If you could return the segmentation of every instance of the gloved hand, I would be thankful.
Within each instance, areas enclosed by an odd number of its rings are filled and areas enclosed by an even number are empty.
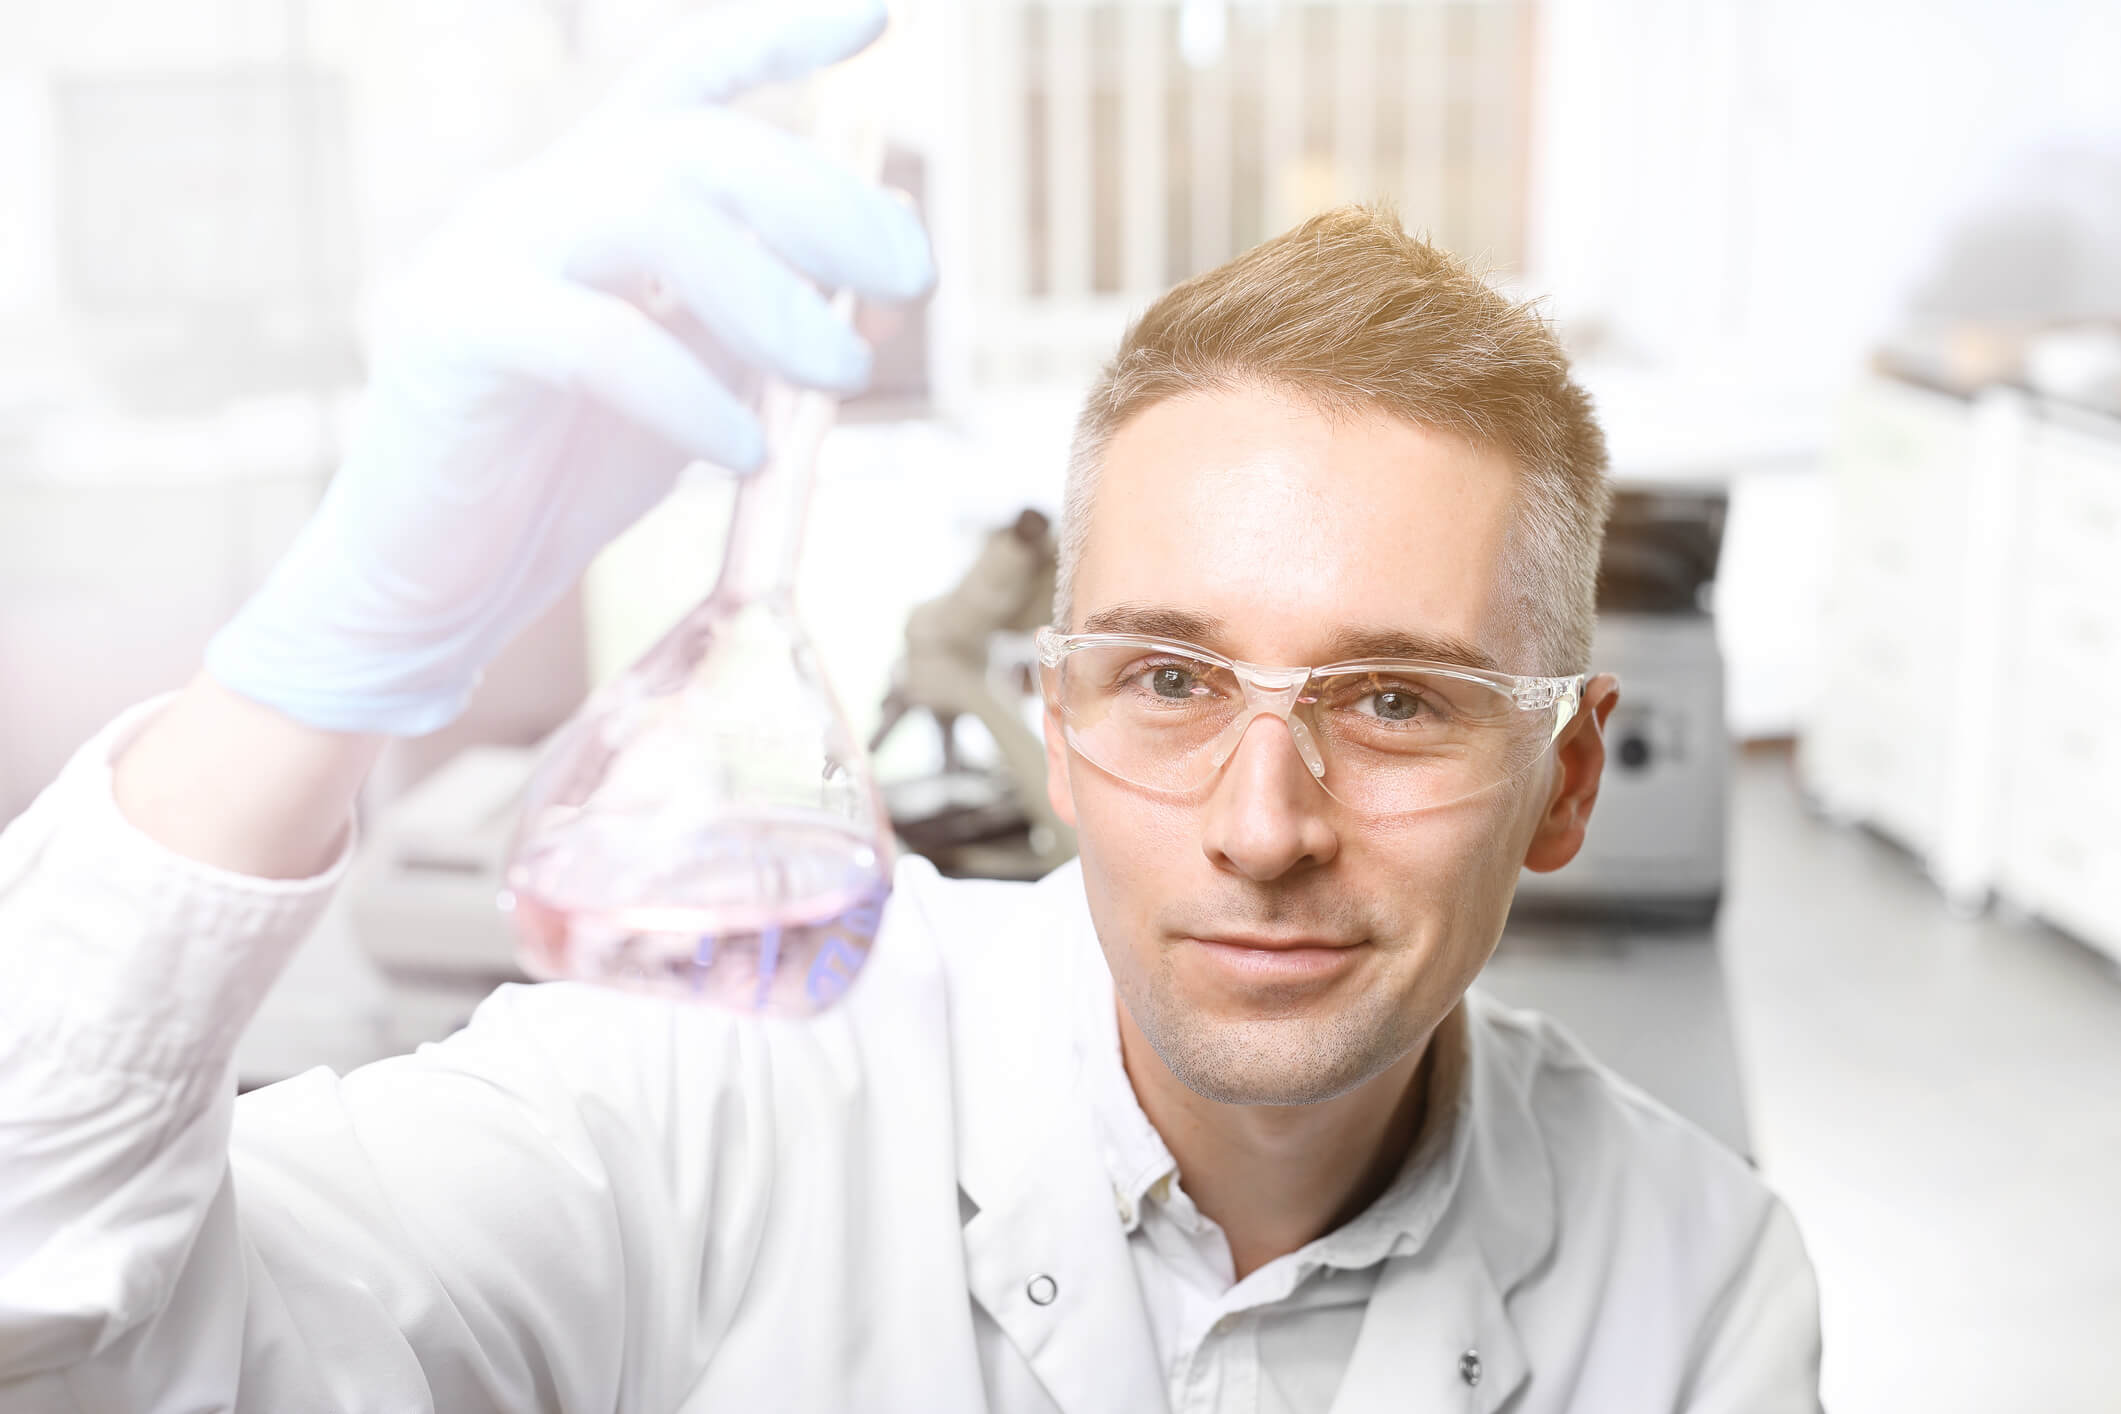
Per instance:
[[[416,735],[439,729],[460,714],[486,661],[563,593],[601,547],[661,499],[693,458],[742,472],[762,458],[763,430],[706,361],[712,351],[803,384],[851,393],[867,381],[870,353],[805,279],[875,298],[913,298],[934,279],[926,236],[905,204],[859,181],[795,137],[715,104],[755,84],[794,78],[864,48],[884,27],[882,0],[760,0],[704,14],[603,109],[545,154],[476,194],[430,245],[401,293],[395,330],[381,341],[358,430],[318,510],[263,586],[208,646],[207,670],[228,688],[318,728]]]

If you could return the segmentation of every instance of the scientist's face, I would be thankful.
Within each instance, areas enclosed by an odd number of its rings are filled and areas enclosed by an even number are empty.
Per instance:
[[[1076,826],[1089,906],[1124,1007],[1169,1069],[1195,1093],[1229,1103],[1288,1104],[1327,1100],[1402,1060],[1457,1003],[1496,945],[1521,865],[1555,868],[1576,850],[1602,758],[1593,708],[1585,709],[1557,752],[1511,783],[1454,805],[1385,819],[1362,817],[1326,793],[1308,771],[1287,726],[1271,716],[1254,719],[1214,782],[1187,796],[1160,795],[1109,775],[1068,748],[1051,710],[1046,719],[1050,795],[1058,812]],[[1510,613],[1503,561],[1518,480],[1509,458],[1381,413],[1329,416],[1269,390],[1254,388],[1174,398],[1151,406],[1120,429],[1108,448],[1075,581],[1072,630],[1138,631],[1185,638],[1244,662],[1296,665],[1344,660],[1351,636],[1400,632],[1480,649],[1505,671],[1530,671]],[[1299,940],[1336,950],[1278,954],[1243,944]]]

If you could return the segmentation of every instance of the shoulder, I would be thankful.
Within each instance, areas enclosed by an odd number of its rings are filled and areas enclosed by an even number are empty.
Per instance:
[[[1072,861],[1036,882],[945,878],[925,858],[907,857],[898,863],[877,956],[893,968],[912,963],[935,969],[951,989],[974,984],[985,988],[1044,985],[1063,949],[1059,935],[1068,919],[1084,911],[1079,871]]]
[[[1038,884],[994,879],[964,879],[943,877],[925,857],[910,854],[900,858],[893,870],[893,893],[887,905],[887,930],[891,914],[903,915],[903,921],[917,924],[937,945],[960,946],[1020,912],[1042,886]]]
[[[1793,1233],[1786,1211],[1749,1162],[1596,1060],[1563,1028],[1540,1014],[1510,1009],[1476,995],[1469,1006],[1470,1034],[1487,1089],[1479,1122],[1509,1132],[1512,1118],[1548,1173],[1557,1225],[1556,1265],[1587,1267],[1608,1282],[1638,1288],[1649,1282],[1697,1309],[1711,1304],[1768,1248],[1780,1249]]]
[[[1476,1184],[1532,1200],[1489,1217],[1514,1220],[1521,1230],[1531,1213],[1551,1214],[1552,1230],[1522,1242],[1512,1309],[1551,1367],[1576,1370],[1590,1388],[1611,1376],[1635,1390],[1668,1390],[1672,1406],[1817,1411],[1819,1349],[1818,1288],[1792,1215],[1745,1160],[1593,1059],[1562,1028],[1536,1014],[1505,1009],[1476,995],[1469,1002],[1476,1082]],[[1488,1245],[1507,1249],[1511,1237],[1483,1231]]]
[[[1772,1196],[1746,1161],[1692,1123],[1602,1064],[1559,1024],[1541,1013],[1505,1007],[1476,993],[1469,997],[1469,1023],[1476,1051],[1484,1052],[1495,1082],[1528,1113],[1552,1159],[1562,1188],[1624,1182],[1681,1191],[1712,1191],[1764,1201]]]

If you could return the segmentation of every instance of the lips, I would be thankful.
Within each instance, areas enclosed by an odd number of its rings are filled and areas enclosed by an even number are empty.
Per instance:
[[[1325,938],[1301,937],[1275,937],[1252,935],[1195,935],[1198,941],[1234,947],[1276,952],[1290,951],[1300,949],[1336,949],[1355,946],[1355,943]]]
[[[1329,985],[1349,971],[1363,952],[1358,945],[1334,939],[1229,934],[1186,937],[1183,954],[1220,981],[1216,984],[1252,994],[1262,989],[1285,996],[1290,989],[1309,991]]]

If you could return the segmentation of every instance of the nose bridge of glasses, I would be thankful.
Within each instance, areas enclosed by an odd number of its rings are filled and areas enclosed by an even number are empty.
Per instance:
[[[1214,754],[1214,767],[1220,771],[1236,752],[1255,723],[1263,717],[1279,720],[1289,733],[1300,758],[1314,779],[1323,779],[1326,767],[1312,729],[1294,711],[1302,686],[1300,682],[1280,692],[1249,694],[1247,706],[1224,732]]]
[[[1235,661],[1231,667],[1245,688],[1246,707],[1224,745],[1223,758],[1233,753],[1258,716],[1272,716],[1280,719],[1290,734],[1301,759],[1314,778],[1322,778],[1326,768],[1314,734],[1296,710],[1304,690],[1314,673],[1307,667],[1280,667]]]
[[[1291,706],[1312,675],[1312,669],[1305,667],[1282,667],[1237,661],[1231,663],[1232,670],[1246,687],[1248,696],[1256,702],[1264,698],[1286,698],[1287,705]]]

